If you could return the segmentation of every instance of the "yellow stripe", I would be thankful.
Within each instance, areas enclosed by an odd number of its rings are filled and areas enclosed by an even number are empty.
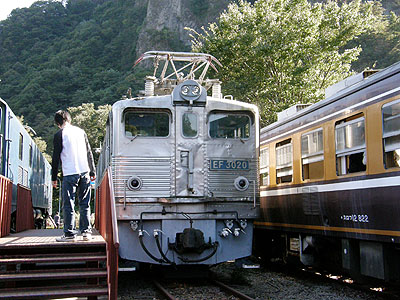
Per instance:
[[[400,237],[400,231],[383,230],[355,228],[341,227],[320,226],[314,225],[292,224],[281,223],[263,222],[257,221],[253,223],[258,226],[269,227],[282,227],[289,228],[308,229],[324,231],[348,232],[353,233],[369,234],[389,236],[393,236]]]

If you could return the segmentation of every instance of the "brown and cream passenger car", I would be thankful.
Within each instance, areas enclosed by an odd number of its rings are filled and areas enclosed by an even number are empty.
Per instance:
[[[388,280],[398,280],[400,274],[400,63],[367,77],[367,72],[351,77],[327,90],[331,95],[324,100],[300,110],[293,108],[296,112],[288,117],[286,112],[280,113],[286,117],[261,130],[260,143],[260,175],[261,219],[257,224],[256,245],[262,254],[282,254],[287,259],[299,258],[304,265],[331,265],[347,270],[354,275],[361,275]]]

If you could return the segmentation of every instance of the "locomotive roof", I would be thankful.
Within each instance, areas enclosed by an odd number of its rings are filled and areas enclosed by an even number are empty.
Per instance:
[[[308,122],[313,121],[330,112],[327,111],[323,112],[325,107],[330,107],[334,109],[333,104],[338,111],[338,105],[341,104],[341,107],[347,106],[347,99],[353,102],[359,102],[366,99],[353,99],[352,95],[372,86],[397,74],[400,74],[400,61],[391,66],[366,78],[362,81],[346,88],[338,92],[334,95],[318,102],[299,111],[286,119],[273,123],[261,129],[260,133],[261,137],[261,140],[269,139],[278,134],[301,125],[305,125]],[[372,97],[369,94],[367,98]],[[342,103],[344,100],[346,103]]]
[[[142,108],[146,109],[149,108],[158,109],[156,108],[165,109],[170,109],[174,106],[172,103],[172,99],[171,95],[166,95],[164,96],[158,96],[142,97],[127,99],[119,100],[112,105],[112,109],[119,108],[123,109],[128,108]],[[214,109],[239,110],[244,109],[251,110],[258,113],[258,108],[256,105],[248,103],[235,100],[225,99],[221,99],[213,98],[208,96],[207,101],[208,105],[207,106],[210,110]]]

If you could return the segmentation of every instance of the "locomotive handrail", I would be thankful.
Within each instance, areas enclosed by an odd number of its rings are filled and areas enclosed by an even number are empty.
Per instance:
[[[97,188],[96,195],[96,216],[95,225],[99,232],[103,237],[106,242],[107,256],[107,274],[108,294],[109,300],[116,300],[118,293],[118,257],[119,241],[114,194],[114,189],[112,177],[111,167],[108,167],[104,173],[100,183]]]
[[[190,215],[190,214],[194,215],[203,214],[234,214],[235,216],[235,221],[237,221],[240,225],[239,220],[239,213],[236,211],[217,211],[217,210],[202,212],[177,212],[171,211],[173,212],[168,212],[163,209],[162,211],[144,211],[140,213],[140,222],[141,230],[143,230],[143,215],[146,214],[159,214],[163,215],[168,214],[179,214],[187,218],[186,215]]]
[[[114,246],[119,247],[119,242],[118,227],[116,214],[115,203],[114,189],[113,182],[111,167],[109,166],[107,170],[108,176],[108,182],[110,190],[111,217],[112,221],[113,236],[113,240]]]

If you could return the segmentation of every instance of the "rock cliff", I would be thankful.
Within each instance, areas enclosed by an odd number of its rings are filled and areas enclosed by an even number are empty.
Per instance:
[[[187,51],[191,49],[189,32],[184,28],[187,27],[200,31],[202,26],[208,25],[208,23],[216,21],[220,13],[226,9],[230,1],[225,0],[147,0],[147,11],[144,23],[140,31],[136,49],[137,56],[149,50],[164,50]]]

